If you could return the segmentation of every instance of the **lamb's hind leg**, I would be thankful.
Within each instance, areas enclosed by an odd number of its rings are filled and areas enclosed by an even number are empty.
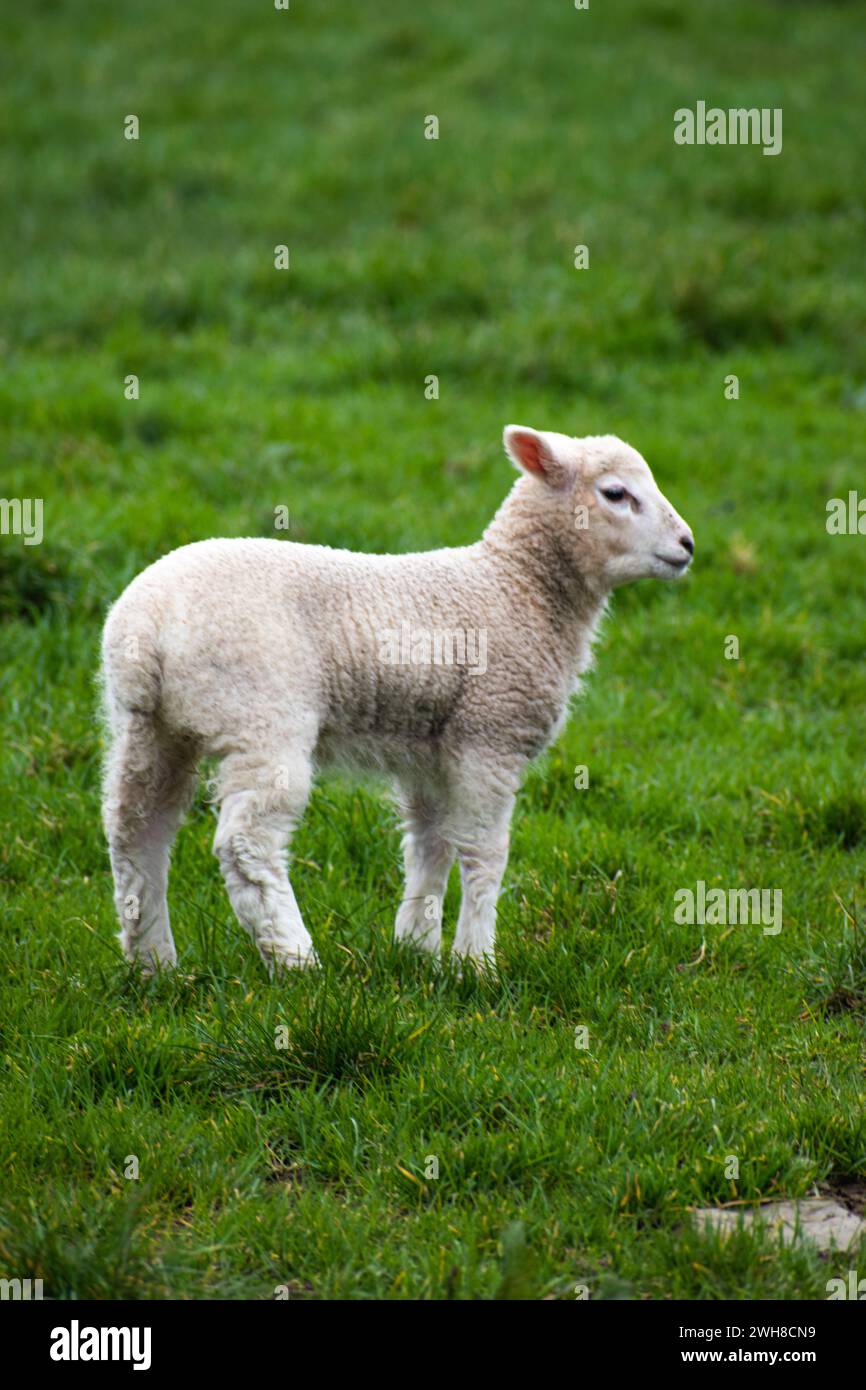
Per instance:
[[[214,845],[232,905],[241,924],[250,933],[270,973],[280,967],[294,967],[318,964],[312,941],[303,921],[287,873],[287,851],[289,839],[304,811],[312,780],[311,760],[306,751],[290,751],[268,766],[237,755],[228,756],[219,771],[218,790],[221,807]]]
[[[120,940],[127,959],[139,962],[148,970],[177,963],[169,921],[166,891],[171,844],[195,789],[195,754],[185,745],[173,743],[160,729],[152,714],[116,708],[112,716],[112,742],[106,768],[103,803],[103,822],[108,842],[115,887],[115,903],[121,925]]]
[[[441,942],[442,907],[454,851],[440,835],[440,807],[433,795],[407,791],[400,798],[404,819],[403,851],[405,870],[404,896],[396,918],[395,939],[410,942],[433,954],[438,954]]]

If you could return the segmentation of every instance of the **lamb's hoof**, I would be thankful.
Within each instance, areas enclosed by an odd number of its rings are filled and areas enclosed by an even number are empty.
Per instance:
[[[155,962],[152,958],[148,960],[140,962],[140,973],[143,979],[148,979],[173,971],[176,967],[177,963],[176,959],[160,959]]]
[[[160,973],[172,970],[177,966],[177,956],[174,948],[162,947],[141,948],[123,946],[124,954],[127,961],[134,966],[142,978],[148,979]]]
[[[452,961],[458,978],[462,979],[468,975],[474,975],[484,979],[493,979],[497,974],[497,969],[495,957],[492,953],[485,953],[481,954],[452,952]]]
[[[395,935],[394,940],[396,946],[405,948],[413,954],[419,960],[425,959],[438,966],[441,966],[441,939],[432,940],[429,934],[407,934]]]
[[[262,954],[265,965],[271,978],[277,978],[291,971],[314,969],[320,966],[319,958],[314,950],[303,950],[299,948],[297,951],[273,950]]]

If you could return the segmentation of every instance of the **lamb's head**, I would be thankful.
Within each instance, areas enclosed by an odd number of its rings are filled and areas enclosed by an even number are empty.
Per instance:
[[[609,588],[643,578],[675,579],[686,573],[694,552],[693,533],[660,491],[645,460],[635,449],[614,436],[573,437],[509,424],[504,431],[505,450],[515,465],[528,476],[517,485],[522,494],[521,503],[535,512],[539,526],[556,534],[559,552],[572,555],[576,568]]]

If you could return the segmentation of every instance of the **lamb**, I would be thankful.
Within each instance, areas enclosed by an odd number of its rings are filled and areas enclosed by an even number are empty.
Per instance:
[[[287,845],[304,811],[315,770],[336,763],[384,773],[395,785],[404,828],[405,893],[396,916],[396,938],[438,955],[441,942],[441,907],[453,858],[459,861],[462,895],[453,952],[484,967],[494,961],[496,905],[507,860],[511,814],[524,768],[557,736],[590,657],[593,639],[613,588],[641,578],[675,579],[686,573],[694,552],[693,533],[660,492],[641,454],[614,436],[577,438],[510,424],[503,433],[506,452],[521,474],[478,543],[404,555],[371,555],[270,539],[215,539],[189,544],[163,557],[135,578],[109,611],[103,637],[103,691],[110,745],[105,768],[103,813],[125,955],[148,971],[176,963],[166,898],[170,847],[195,789],[198,762],[206,756],[218,759],[215,790],[219,813],[214,846],[233,908],[270,970],[318,963],[287,872]]]

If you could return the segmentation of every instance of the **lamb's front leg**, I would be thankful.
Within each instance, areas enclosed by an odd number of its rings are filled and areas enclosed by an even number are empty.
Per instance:
[[[395,929],[395,939],[409,942],[433,954],[438,954],[441,943],[442,908],[454,851],[441,837],[431,809],[416,802],[404,806],[406,828],[403,843],[405,874],[404,896],[397,914]]]
[[[458,850],[462,890],[461,905],[453,948],[454,954],[472,959],[481,966],[491,966],[494,962],[496,918],[496,906],[508,857],[507,831],[504,840],[480,838],[476,844],[466,844]]]
[[[462,794],[458,792],[444,832],[456,848],[460,869],[462,890],[461,905],[453,949],[455,956],[468,957],[482,966],[493,966],[494,960],[496,906],[508,857],[510,820],[516,792],[501,773],[494,784],[489,776],[479,775],[471,781],[462,775]]]

